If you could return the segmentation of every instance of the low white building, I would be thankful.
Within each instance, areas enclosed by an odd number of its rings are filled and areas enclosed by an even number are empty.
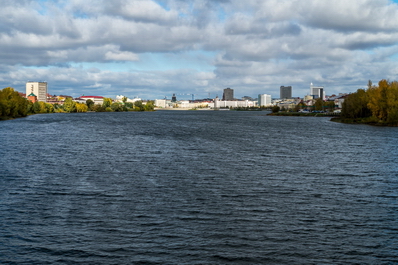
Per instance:
[[[156,99],[154,103],[155,106],[159,108],[165,108],[169,105],[167,105],[167,100],[165,99]]]
[[[257,105],[255,101],[244,100],[240,101],[227,101],[219,100],[218,96],[214,101],[214,108],[216,109],[223,108],[227,108],[250,107],[254,107]]]
[[[98,104],[102,105],[103,103],[103,98],[105,97],[99,96],[81,96],[79,99],[83,101],[80,103],[86,103],[87,100],[90,99],[95,103],[93,104]],[[77,100],[74,101],[78,102]]]

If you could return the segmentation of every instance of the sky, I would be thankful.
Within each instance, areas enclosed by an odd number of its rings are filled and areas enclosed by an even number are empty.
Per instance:
[[[223,88],[233,88],[236,99],[245,96],[256,97],[260,94],[271,94],[273,98],[279,98],[279,86],[293,86],[293,97],[303,97],[309,93],[310,83],[324,87],[327,95],[355,92],[359,88],[366,88],[369,79],[375,84],[382,79],[397,80],[398,68],[398,1],[384,0],[162,0],[0,0],[0,88],[11,87],[20,92],[25,92],[25,82],[30,81],[47,81],[49,94],[70,96],[93,95],[115,98],[119,94],[130,98],[157,99],[170,98],[175,93],[179,99],[222,97]]]

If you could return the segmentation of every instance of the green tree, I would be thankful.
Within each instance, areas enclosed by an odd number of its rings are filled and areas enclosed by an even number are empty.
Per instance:
[[[46,112],[49,113],[54,113],[54,108],[53,104],[47,103],[45,104],[46,108]]]
[[[66,112],[70,112],[68,113],[75,112],[76,112],[76,102],[73,101],[72,98],[67,98],[64,102],[63,107],[65,111]]]
[[[117,102],[113,103],[112,103],[110,107],[112,110],[112,111],[116,112],[120,112],[123,111],[123,106],[119,103],[115,103]]]
[[[28,116],[30,114],[34,114],[33,108],[33,104],[30,100],[29,102],[28,100],[27,111]]]
[[[133,108],[134,104],[130,102],[126,102],[125,105],[126,108],[131,108],[129,109]]]
[[[371,116],[372,114],[368,106],[369,102],[369,97],[368,92],[363,89],[358,89],[357,92],[351,94],[347,96],[344,100],[342,108],[341,117],[346,118],[356,119],[359,118],[366,118]]]
[[[40,113],[41,109],[41,107],[39,101],[35,101],[37,102],[33,103],[32,109],[34,114],[36,114]]]
[[[103,100],[103,104],[102,105],[105,109],[111,106],[113,101],[112,100],[111,98],[105,98],[104,96]]]
[[[139,101],[135,101],[134,103],[134,107],[136,111],[144,111],[145,109],[142,101],[141,100]]]
[[[47,107],[45,102],[40,101],[39,103],[40,107],[40,112],[38,113],[48,113]]]
[[[86,104],[88,108],[88,110],[92,110],[93,105],[95,104],[93,100],[89,99],[87,99],[86,102]]]
[[[96,104],[92,106],[92,111],[99,112],[105,112],[105,109],[107,109],[103,106],[99,104]]]
[[[12,88],[8,87],[1,90],[0,91],[0,117],[3,119],[12,118],[23,117],[27,115],[28,108],[28,104],[29,104],[27,100],[19,95],[19,93]]]
[[[324,102],[322,98],[318,98],[318,100],[317,98],[314,105],[314,109],[318,111],[319,111],[323,110]]]
[[[335,108],[335,102],[331,100],[332,101],[328,101],[324,102],[324,106],[325,110],[330,111],[328,112],[333,112]]]
[[[145,104],[144,109],[146,111],[153,111],[155,107],[154,102],[155,101],[150,100]]]
[[[280,111],[280,107],[276,105],[274,105],[271,110],[272,110],[272,113],[278,113]]]

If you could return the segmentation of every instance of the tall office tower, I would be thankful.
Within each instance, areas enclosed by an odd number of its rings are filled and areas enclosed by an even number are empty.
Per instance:
[[[48,89],[47,82],[36,82],[28,81],[26,84],[26,95],[28,95],[32,93],[36,96],[38,101],[41,101],[45,102],[47,101],[47,97]]]
[[[313,96],[314,99],[318,98],[322,98],[323,100],[324,96],[324,87],[314,87],[312,82],[310,85],[310,95]]]
[[[227,89],[224,89],[223,96],[222,100],[225,101],[233,101],[234,99],[234,90],[229,88],[225,88]]]
[[[258,97],[258,104],[260,107],[263,106],[270,106],[271,104],[271,95],[265,94],[259,94]]]
[[[171,102],[176,102],[177,101],[176,96],[177,95],[173,94]]]
[[[325,96],[324,93],[324,88],[322,87],[320,87],[318,91],[318,94],[319,98],[324,99],[322,100],[326,99],[323,97]]]
[[[290,86],[280,86],[280,98],[283,99],[288,99],[292,98],[292,87]]]

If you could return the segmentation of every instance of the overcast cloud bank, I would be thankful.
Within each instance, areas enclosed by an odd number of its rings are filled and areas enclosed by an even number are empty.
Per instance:
[[[170,98],[172,94],[196,94],[196,98],[222,96],[222,89],[227,87],[234,88],[236,97],[249,96],[266,93],[278,98],[280,85],[293,85],[293,96],[303,96],[309,93],[309,84],[324,86],[327,93],[354,92],[357,88],[365,87],[369,79],[376,83],[382,79],[396,80],[398,69],[396,61],[398,57],[398,6],[395,2],[386,0],[248,0],[244,1],[234,0],[163,0],[159,1],[143,0],[88,0],[20,1],[2,0],[0,6],[0,82],[2,87],[11,86],[20,91],[24,91],[26,81],[48,81],[50,94],[115,96],[121,94],[131,97],[137,96],[145,99]]]

